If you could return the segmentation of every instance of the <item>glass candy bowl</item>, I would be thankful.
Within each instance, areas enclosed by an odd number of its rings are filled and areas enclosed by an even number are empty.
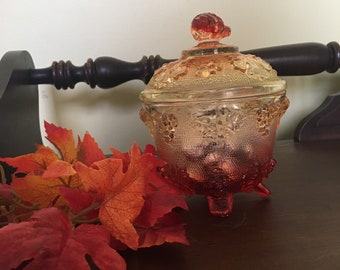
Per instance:
[[[164,176],[190,194],[203,194],[207,197],[210,213],[219,216],[225,216],[231,213],[233,204],[233,193],[257,191],[261,196],[267,196],[271,193],[262,183],[272,170],[276,163],[272,155],[276,132],[280,119],[288,107],[289,102],[285,95],[286,84],[284,80],[280,79],[270,65],[258,57],[239,53],[237,47],[225,45],[218,41],[231,34],[230,28],[224,25],[223,21],[213,13],[197,15],[192,22],[191,29],[194,38],[199,41],[198,45],[191,49],[183,51],[180,59],[165,65],[158,69],[140,96],[143,103],[140,116],[150,130],[160,157],[168,163],[163,169]]]

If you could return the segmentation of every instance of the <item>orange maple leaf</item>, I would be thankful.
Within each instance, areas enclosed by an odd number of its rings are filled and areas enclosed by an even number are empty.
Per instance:
[[[58,127],[53,124],[49,123],[45,121],[44,124],[47,135],[46,138],[56,147],[59,152],[61,156],[61,159],[67,162],[71,163],[75,161],[77,157],[78,149],[75,144],[75,140],[74,139],[72,130],[69,130],[64,128]]]
[[[34,153],[24,155],[15,157],[0,158],[0,160],[15,168],[17,173],[28,173],[32,172],[39,173],[43,172],[49,164],[58,159],[57,155],[51,148],[40,145],[37,145],[37,151]]]
[[[65,205],[66,201],[61,197],[59,191],[60,187],[81,188],[81,183],[78,176],[72,167],[72,162],[76,161],[78,148],[75,144],[72,131],[58,127],[52,124],[45,122],[47,137],[57,148],[61,157],[58,156],[51,148],[37,144],[37,152],[12,158],[1,158],[0,160],[15,168],[17,173],[12,176],[12,181],[11,186],[23,201],[33,204],[39,204],[40,207],[59,206]],[[24,176],[16,174],[18,173],[24,173]]]
[[[133,223],[140,213],[144,205],[144,197],[146,193],[147,180],[146,177],[150,170],[164,163],[151,154],[142,155],[138,146],[134,143],[129,153],[129,163],[126,172],[124,172],[123,160],[114,157],[94,163],[91,168],[79,162],[74,166],[80,177],[85,190],[98,193],[102,197],[102,202],[99,212],[99,219],[104,226],[111,232],[112,236],[124,243],[129,247],[134,249],[138,248],[139,236],[135,228]]]
[[[59,188],[63,185],[59,178],[50,179],[46,180],[40,175],[35,175],[29,172],[24,178],[20,178],[14,177],[12,180],[11,186],[20,197],[22,201],[28,202],[32,204],[38,204],[41,208],[53,206],[57,206],[64,205],[65,201],[61,200],[59,192]]]
[[[90,192],[96,192],[96,189],[102,201],[100,206],[98,218],[105,227],[110,231],[112,236],[124,243],[131,248],[137,248],[138,244],[138,235],[133,225],[133,222],[139,214],[144,205],[145,183],[143,178],[139,176],[130,179],[131,174],[122,174],[122,164],[121,160],[114,160],[110,162],[96,162],[97,169],[80,164],[75,166],[80,176],[86,190]],[[118,173],[110,177],[110,173],[105,175],[105,171],[109,168],[106,166],[110,166]],[[109,183],[110,181],[114,183],[111,186]],[[89,184],[92,180],[93,185]],[[103,186],[99,185],[102,181]]]
[[[55,160],[50,164],[42,174],[42,177],[46,179],[49,178],[54,178],[71,176],[75,174],[76,174],[76,172],[73,168],[72,164],[62,160]]]

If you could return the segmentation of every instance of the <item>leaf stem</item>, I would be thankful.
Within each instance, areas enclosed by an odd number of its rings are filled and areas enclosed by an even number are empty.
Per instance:
[[[37,210],[41,209],[40,208],[40,206],[38,204],[26,205],[21,202],[19,197],[18,197],[14,199],[13,200],[13,204],[23,209],[32,211]]]
[[[68,179],[67,183],[67,187],[70,187],[71,185],[72,180],[72,176],[69,176]]]
[[[2,184],[6,184],[7,180],[6,181],[5,173],[4,169],[2,165],[0,165],[0,169],[1,181]]]
[[[65,182],[63,178],[62,177],[58,177],[59,181],[64,185],[62,186],[69,187],[69,184]]]
[[[0,218],[4,217],[8,217],[6,216],[8,215],[15,212],[15,208],[13,206],[12,209],[6,210],[8,209],[4,209],[7,207],[2,207],[1,210],[0,214]]]
[[[77,214],[73,216],[71,220],[73,224],[78,224],[85,223],[94,222],[97,218],[89,220],[81,218],[83,217],[88,213],[93,210],[97,209],[100,205],[100,203],[99,202],[95,202],[88,207],[82,210]]]
[[[17,223],[20,222],[21,222],[29,218],[29,217],[33,214],[28,212],[26,213],[22,213],[24,214],[17,215],[13,218],[13,222]]]
[[[99,223],[99,219],[96,217],[97,218],[89,219],[77,219],[77,225],[80,224],[94,224]]]

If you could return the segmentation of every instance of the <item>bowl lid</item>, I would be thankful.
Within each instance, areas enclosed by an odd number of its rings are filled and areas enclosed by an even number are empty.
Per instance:
[[[144,90],[140,95],[141,100],[145,102],[174,102],[233,98],[237,98],[251,96],[266,95],[285,90],[286,86],[286,82],[278,77],[276,71],[266,62],[260,58],[253,55],[240,53],[237,47],[220,43],[220,39],[231,35],[231,30],[217,15],[210,13],[205,13],[197,16],[193,19],[191,26],[191,32],[194,38],[199,42],[198,45],[188,50],[184,50],[180,59],[164,65],[156,71]]]

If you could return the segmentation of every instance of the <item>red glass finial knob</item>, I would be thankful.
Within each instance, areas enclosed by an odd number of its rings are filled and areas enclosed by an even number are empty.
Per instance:
[[[204,14],[197,15],[193,20],[191,26],[191,32],[193,36],[197,41],[218,40],[228,36],[232,33],[230,27],[226,26],[221,18],[216,15],[212,13],[202,13]]]

